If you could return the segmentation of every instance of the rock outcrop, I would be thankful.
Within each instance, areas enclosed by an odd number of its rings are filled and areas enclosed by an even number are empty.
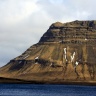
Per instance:
[[[0,76],[4,77],[21,79],[28,80],[30,80],[52,82],[59,81],[57,82],[74,81],[95,81],[96,79],[96,21],[77,21],[76,19],[76,21],[65,23],[64,24],[59,22],[53,23],[49,28],[46,33],[45,32],[38,43],[32,46],[24,52],[24,53],[12,60],[6,65],[0,69]]]

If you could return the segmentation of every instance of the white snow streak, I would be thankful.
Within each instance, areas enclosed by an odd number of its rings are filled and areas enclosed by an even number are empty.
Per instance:
[[[25,59],[30,56],[28,54],[27,56],[22,59]]]
[[[71,57],[71,62],[73,62],[75,55],[75,51]]]
[[[52,64],[51,62],[50,66],[54,65]]]
[[[65,47],[64,50],[64,55],[67,62],[67,56],[66,55],[67,51]]]

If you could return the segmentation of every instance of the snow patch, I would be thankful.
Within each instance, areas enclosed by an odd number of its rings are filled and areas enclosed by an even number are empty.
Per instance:
[[[78,66],[79,62],[76,61],[75,65]]]
[[[39,64],[37,62],[34,64]]]
[[[54,65],[52,64],[51,62],[50,66]]]
[[[58,41],[61,43],[63,41]]]
[[[35,60],[38,60],[39,58],[40,57],[36,57]],[[38,61],[36,61],[35,64],[38,64]]]
[[[37,59],[39,59],[39,57],[34,58]]]
[[[76,68],[79,64],[79,62],[77,60],[75,63],[75,67],[73,68],[77,69]]]
[[[23,58],[24,59],[25,59],[30,56],[28,55]]]

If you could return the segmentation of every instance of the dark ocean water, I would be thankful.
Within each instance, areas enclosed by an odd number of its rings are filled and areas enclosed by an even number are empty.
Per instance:
[[[0,96],[96,96],[96,86],[87,86],[71,85],[42,85],[26,84],[0,84]]]

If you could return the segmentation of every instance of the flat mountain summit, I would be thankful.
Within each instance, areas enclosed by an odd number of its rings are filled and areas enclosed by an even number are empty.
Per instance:
[[[39,41],[38,43],[33,45],[29,48],[23,53],[19,56],[13,59],[8,63],[0,69],[0,75],[1,77],[12,78],[27,80],[39,81],[46,82],[58,82],[79,81],[83,82],[84,81],[95,81],[96,79],[96,22],[95,20],[89,21],[80,21],[76,20],[76,21],[64,23],[58,22],[52,24],[49,28],[43,35]]]

